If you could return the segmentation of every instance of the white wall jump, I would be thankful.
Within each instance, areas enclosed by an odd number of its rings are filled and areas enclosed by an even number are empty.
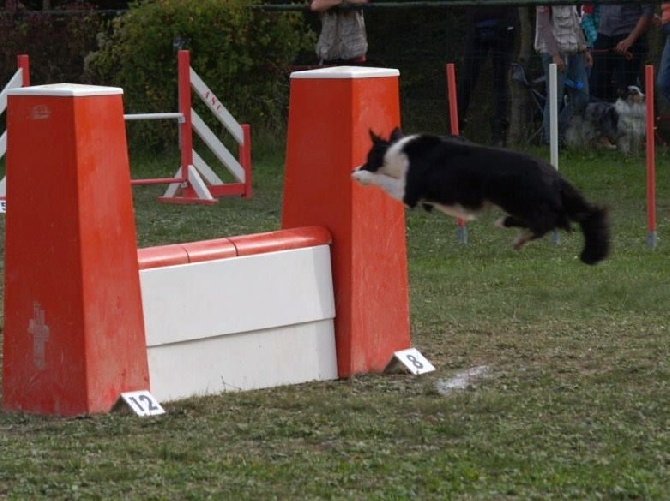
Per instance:
[[[140,276],[150,377],[151,392],[158,400],[163,401],[225,391],[245,390],[318,380],[330,380],[338,378],[334,328],[335,307],[332,282],[330,249],[328,245],[310,247],[141,270]]]

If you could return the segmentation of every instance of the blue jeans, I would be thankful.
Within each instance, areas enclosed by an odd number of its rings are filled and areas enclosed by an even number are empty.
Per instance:
[[[557,70],[557,94],[559,115],[558,120],[559,142],[563,140],[573,114],[582,110],[588,103],[590,98],[587,71],[584,55],[580,53],[574,54],[560,54],[566,63],[566,71]],[[543,119],[543,132],[544,142],[548,144],[550,131],[549,120],[549,110],[550,102],[548,97],[549,81],[549,65],[553,62],[551,54],[542,54],[542,60],[547,88],[547,97]],[[567,94],[567,100],[563,99]]]
[[[670,23],[665,23],[662,28],[666,39],[661,58],[659,71],[657,77],[657,87],[664,98],[670,102]]]

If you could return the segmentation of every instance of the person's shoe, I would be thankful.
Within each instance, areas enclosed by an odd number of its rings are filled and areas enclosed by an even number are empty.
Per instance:
[[[497,118],[492,121],[492,145],[498,148],[502,148],[506,147],[506,143],[507,131],[510,123],[506,120]]]
[[[505,148],[506,146],[506,142],[504,138],[500,137],[494,137],[493,141],[492,142],[492,146],[496,148]]]
[[[459,135],[463,135],[464,131],[466,128],[468,123],[467,119],[463,119],[465,118],[459,120],[458,129]]]
[[[609,138],[605,136],[601,136],[596,142],[596,147],[601,148],[613,150],[617,149],[617,145],[611,142]]]

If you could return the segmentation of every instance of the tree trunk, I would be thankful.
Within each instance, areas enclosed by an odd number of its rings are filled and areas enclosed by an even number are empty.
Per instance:
[[[512,80],[510,76],[510,91],[511,103],[510,126],[508,138],[510,144],[520,145],[525,139],[525,131],[528,126],[528,119],[529,115],[527,111],[530,104],[529,92],[520,83]],[[531,12],[534,12],[534,7],[519,7],[519,38],[518,53],[515,61],[526,69],[533,53],[533,25],[531,16]]]

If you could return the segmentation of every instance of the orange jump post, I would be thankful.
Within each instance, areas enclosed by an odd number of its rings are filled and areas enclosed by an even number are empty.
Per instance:
[[[110,411],[122,392],[149,389],[148,371],[138,271],[137,249],[121,89],[70,84],[56,84],[11,90],[8,103],[8,199],[11,210],[7,213],[6,240],[5,314],[3,377],[3,407],[8,410],[69,416]]]
[[[382,371],[393,358],[393,352],[410,347],[408,280],[404,206],[377,188],[361,186],[351,180],[351,170],[364,162],[371,143],[368,131],[371,127],[378,134],[388,135],[400,123],[398,70],[358,67],[335,67],[295,73],[291,74],[289,120],[283,217],[283,228],[321,224],[329,229],[333,237],[332,264],[336,306],[335,330],[337,342],[338,373],[341,378],[352,374]]]

